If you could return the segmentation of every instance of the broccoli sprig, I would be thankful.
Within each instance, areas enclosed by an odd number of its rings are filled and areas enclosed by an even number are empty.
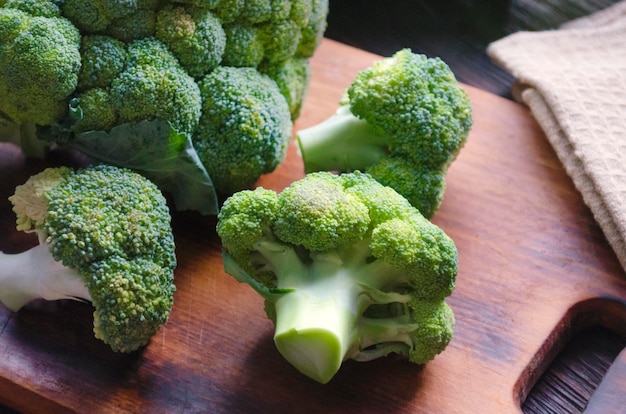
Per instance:
[[[144,177],[127,169],[101,165],[78,170],[63,167],[49,168],[31,177],[22,185],[18,186],[10,199],[17,217],[17,230],[37,233],[39,241],[37,246],[18,254],[0,254],[0,301],[15,312],[33,300],[83,299],[92,302],[94,309],[94,332],[96,337],[109,345],[116,352],[131,352],[145,345],[168,319],[173,302],[173,278],[176,265],[175,248],[168,207],[159,189]]]
[[[456,157],[466,141],[472,124],[471,107],[467,94],[457,82],[450,68],[440,58],[431,58],[403,49],[388,58],[375,62],[371,67],[359,72],[347,90],[336,113],[328,119],[317,125],[298,132],[298,143],[304,162],[305,172],[328,171],[350,172],[356,170],[365,171],[384,184],[392,187],[408,199],[425,216],[430,218],[440,206],[445,188],[445,176],[448,168]]]
[[[206,168],[218,192],[227,195],[249,187],[262,175],[273,171],[284,158],[291,137],[292,123],[288,105],[277,84],[267,76],[252,68],[219,67],[208,75],[199,83],[202,99],[202,112],[197,129],[192,138],[193,145]]]
[[[264,298],[266,314],[275,324],[274,341],[280,353],[302,373],[322,383],[329,382],[346,359],[366,361],[393,353],[404,355],[417,364],[424,364],[445,349],[452,337],[454,322],[453,312],[444,300],[454,289],[457,271],[457,251],[453,242],[442,230],[423,217],[407,200],[389,187],[383,186],[369,175],[358,172],[340,175],[321,172],[309,174],[279,193],[262,188],[237,193],[226,200],[219,215],[217,230],[223,244],[225,270],[239,281],[249,284]]]

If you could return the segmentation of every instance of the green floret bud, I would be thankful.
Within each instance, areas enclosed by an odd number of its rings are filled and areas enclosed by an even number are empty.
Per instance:
[[[115,19],[114,23],[108,26],[104,33],[122,41],[127,42],[155,36],[157,16],[157,11],[153,9],[140,8],[131,14]]]
[[[259,29],[252,26],[243,25],[239,23],[231,23],[233,24],[224,25],[224,29],[226,38],[225,47],[222,62],[223,66],[246,67],[257,67],[262,61],[265,53],[265,49],[262,37]]]
[[[359,72],[347,91],[351,113],[370,124],[380,135],[395,137],[390,144],[392,154],[400,154],[415,160],[418,164],[436,168],[447,165],[465,142],[472,123],[470,104],[466,93],[458,84],[453,74],[445,63],[439,58],[428,58],[405,49],[398,52],[392,57],[376,62],[369,68]]]
[[[424,167],[420,167],[414,163],[403,158],[399,157],[386,156],[364,170],[381,183],[381,184],[392,187],[401,194],[426,217],[430,218],[434,215],[441,205],[446,187],[445,174],[445,170],[441,169],[432,169]]]
[[[60,4],[64,16],[71,20],[73,24],[85,33],[96,33],[104,31],[112,22],[119,18],[131,15],[138,10],[137,0],[63,0]]]
[[[239,281],[248,284],[265,299],[264,311],[275,324],[274,342],[282,356],[302,373],[321,383],[329,382],[345,360],[367,361],[393,353],[403,355],[418,365],[428,362],[445,349],[452,337],[454,322],[453,310],[443,301],[454,289],[458,265],[458,253],[452,240],[438,227],[426,219],[404,198],[392,189],[384,186],[367,174],[358,172],[339,175],[321,172],[309,174],[277,194],[265,189],[239,192],[227,199],[218,217],[217,231],[222,241],[225,270]]]
[[[93,88],[83,92],[76,98],[70,100],[70,108],[79,111],[78,119],[73,127],[74,133],[79,133],[87,131],[93,131],[108,130],[114,127],[117,123],[117,113],[111,101],[111,96],[107,90],[99,88]]]
[[[308,22],[301,30],[301,39],[296,52],[296,55],[302,57],[312,57],[315,51],[321,43],[325,31],[327,27],[327,17],[329,10],[329,0],[312,0],[312,12]]]
[[[76,88],[80,66],[80,35],[77,29],[66,19],[59,17],[32,16],[20,10],[3,7],[0,11],[0,111],[17,123],[28,122],[40,125],[46,125],[62,118],[66,112],[69,98]]]
[[[23,11],[32,16],[49,17],[61,17],[61,12],[59,6],[54,1],[48,0],[5,0],[0,3],[0,7],[8,9],[17,9]]]
[[[226,43],[226,35],[219,19],[209,11],[195,8],[188,8],[170,5],[158,11],[156,26],[156,38],[166,44],[179,61],[182,67],[194,78],[199,78],[208,73],[220,64]]]
[[[330,179],[331,173],[322,172],[309,175],[306,181],[297,181],[283,191],[280,198],[277,218],[274,224],[274,232],[279,239],[294,245],[300,245],[311,251],[323,251],[336,248],[341,245],[353,243],[363,238],[369,228],[370,220],[368,210],[358,197],[344,191],[343,183],[338,179]]]
[[[271,79],[252,68],[240,68],[220,66],[208,75],[199,83],[203,105],[199,125],[193,137],[193,143],[218,192],[224,194],[230,194],[248,188],[262,175],[273,171],[284,158],[291,135],[292,125],[288,105],[277,86]]]
[[[108,88],[113,80],[115,79],[122,73],[126,66],[128,55],[126,49],[126,45],[122,42],[109,36],[99,35],[88,35],[82,37],[81,44],[81,67],[78,80],[78,89],[82,91],[93,88]]]
[[[132,42],[129,48],[129,62],[130,66],[113,81],[110,89],[111,101],[119,116],[119,122],[137,122],[145,120],[168,120],[177,131],[188,134],[193,132],[197,126],[200,114],[201,102],[200,90],[194,79],[190,76],[178,65],[176,60],[161,43],[155,40]],[[154,54],[149,53],[154,50]]]
[[[299,116],[309,87],[311,75],[310,63],[308,59],[293,57],[280,64],[274,65],[264,65],[258,69],[267,75],[275,81],[281,92],[288,102],[292,120],[296,120]]]
[[[170,268],[160,266],[151,260],[142,258],[129,259],[114,256],[91,265],[90,275],[86,282],[94,308],[94,336],[107,344],[116,352],[129,352],[137,349],[149,342],[168,318],[173,304],[173,294],[175,290],[173,283],[173,274]]]
[[[262,37],[264,45],[264,59],[272,63],[276,63],[283,62],[295,55],[301,39],[301,28],[292,20],[281,20],[283,21],[269,22],[259,26],[261,31],[260,36]]]
[[[164,267],[171,267],[175,260],[171,246],[172,242],[168,227],[162,223],[169,223],[169,211],[165,202],[156,186],[139,174],[114,167],[99,166],[84,170],[80,170],[48,192],[49,204],[43,230],[51,244],[51,251],[54,257],[66,266],[79,269],[110,256],[122,254],[122,257],[150,256],[157,252],[161,254],[155,256],[155,262]]]

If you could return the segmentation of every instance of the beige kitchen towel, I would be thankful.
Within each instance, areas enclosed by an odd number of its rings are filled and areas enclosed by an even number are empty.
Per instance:
[[[491,58],[516,78],[514,97],[527,105],[545,132],[556,153],[602,229],[625,270],[626,268],[626,0],[623,0],[607,9],[565,24],[557,30],[515,33],[489,45],[487,51]]]

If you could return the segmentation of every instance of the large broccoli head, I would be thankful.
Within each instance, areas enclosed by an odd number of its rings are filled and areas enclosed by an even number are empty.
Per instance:
[[[1,301],[15,311],[35,298],[54,299],[79,297],[91,301],[94,307],[94,335],[118,352],[130,352],[146,344],[168,319],[173,302],[173,278],[176,265],[175,247],[170,222],[169,209],[163,196],[156,186],[144,177],[129,170],[102,165],[74,171],[64,167],[46,169],[18,187],[10,199],[14,206],[18,230],[38,232],[41,244],[26,252],[14,255],[0,254],[0,262],[4,264],[0,273]]]
[[[454,322],[453,313],[444,300],[454,290],[459,256],[453,241],[439,228],[423,217],[404,197],[365,174],[358,172],[340,175],[321,172],[310,174],[278,193],[261,188],[239,192],[227,199],[219,215],[217,230],[223,245],[226,271],[240,281],[247,283],[265,298],[267,316],[275,322],[275,343],[282,355],[303,373],[322,383],[331,380],[345,358],[365,361],[393,353],[405,355],[413,362],[423,364],[445,349],[452,337]]]

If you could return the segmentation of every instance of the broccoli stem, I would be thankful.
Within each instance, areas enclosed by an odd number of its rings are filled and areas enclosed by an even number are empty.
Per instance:
[[[375,163],[382,157],[387,154],[387,138],[379,134],[365,121],[358,118],[352,114],[348,105],[344,105],[339,108],[335,114],[315,126],[299,131],[297,136],[300,152],[303,158],[306,173],[318,171],[332,171],[351,172],[357,170],[363,170]]]
[[[411,323],[408,313],[392,317],[386,318],[362,318],[359,323],[359,331],[361,339],[361,351],[352,358],[358,361],[368,361],[394,353],[408,356],[410,350],[414,345],[414,340],[412,335],[419,326],[417,323]]]
[[[51,300],[68,299],[92,301],[88,291],[78,271],[65,266],[53,258],[47,245],[40,244],[19,254],[7,254],[0,252],[0,302],[13,311],[17,311],[32,300],[39,299]]]

